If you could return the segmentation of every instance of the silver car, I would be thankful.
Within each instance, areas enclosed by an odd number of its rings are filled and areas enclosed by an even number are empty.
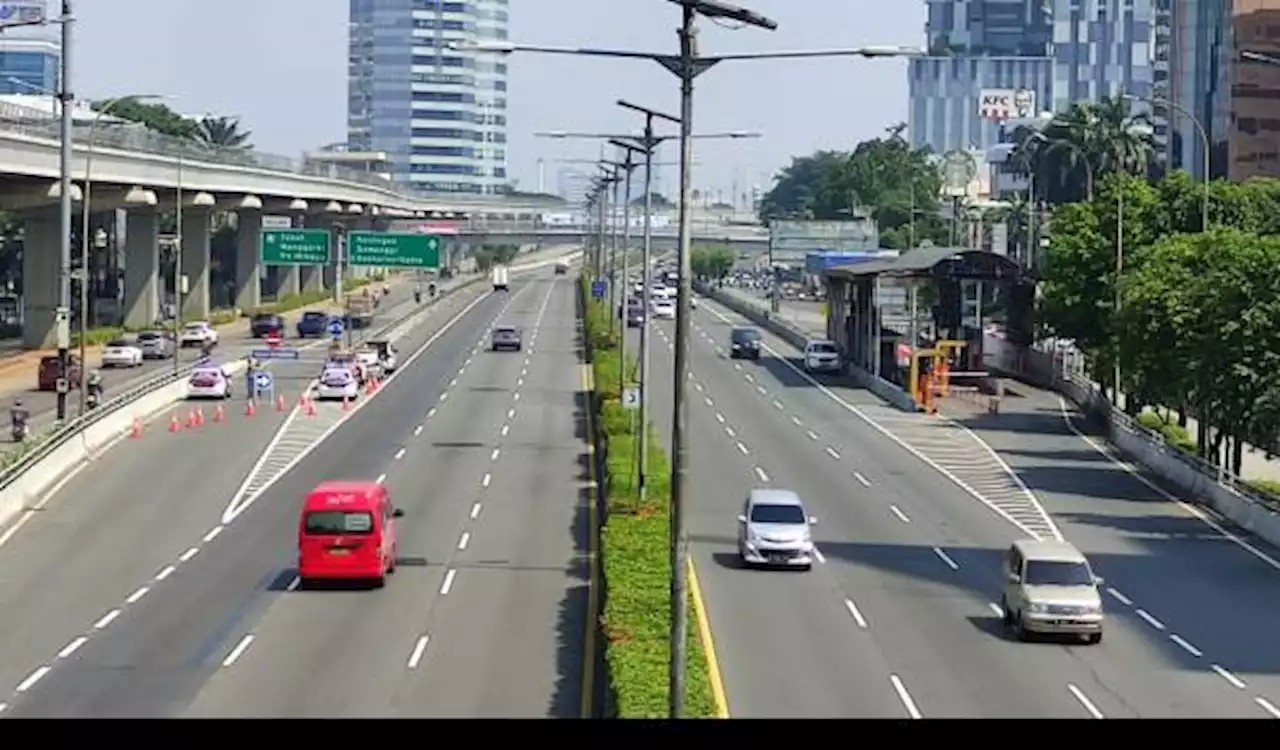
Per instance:
[[[136,338],[136,345],[142,352],[144,359],[167,359],[174,356],[175,348],[172,333],[152,330],[140,332]]]
[[[760,565],[798,567],[807,570],[811,567],[814,549],[811,528],[817,519],[807,515],[801,499],[793,491],[778,489],[753,489],[745,501],[743,512],[738,518],[738,552],[744,566]]]

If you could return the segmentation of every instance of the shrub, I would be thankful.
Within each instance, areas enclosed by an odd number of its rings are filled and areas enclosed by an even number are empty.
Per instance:
[[[1138,422],[1146,428],[1160,433],[1168,444],[1184,452],[1195,453],[1197,448],[1196,442],[1183,427],[1179,426],[1176,422],[1151,411],[1143,411],[1138,417]]]

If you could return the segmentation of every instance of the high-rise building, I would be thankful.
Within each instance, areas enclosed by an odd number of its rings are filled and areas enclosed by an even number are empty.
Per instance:
[[[509,0],[469,0],[460,3],[437,0],[350,0],[348,142],[353,150],[387,153],[393,180],[410,189],[427,192],[496,194],[506,192],[507,64],[493,55],[450,49],[452,42],[507,39]]]
[[[949,53],[966,55],[1001,56],[1045,56],[1052,36],[1050,0],[927,0],[928,14],[926,29],[930,53],[937,55]]]
[[[0,37],[0,95],[52,95],[59,87],[61,49],[59,43],[49,40]]]
[[[1280,0],[1234,0],[1228,4],[1226,29],[1230,43],[1220,47],[1218,74],[1212,86],[1213,106],[1208,126],[1213,143],[1211,171],[1235,181],[1254,177],[1280,177],[1280,65]],[[1249,61],[1240,55],[1245,52],[1263,55],[1274,62]]]
[[[1156,12],[1154,0],[1053,0],[1053,54],[1054,60],[1053,111],[1059,112],[1080,101],[1098,101],[1106,97],[1128,94],[1148,100],[1153,96]],[[1150,103],[1135,103],[1135,112],[1150,111]]]

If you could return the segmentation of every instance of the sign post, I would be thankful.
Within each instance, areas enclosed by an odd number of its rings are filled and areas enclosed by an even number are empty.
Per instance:
[[[1036,116],[1036,92],[1031,89],[982,89],[979,94],[979,116],[985,120],[1005,121],[1011,119],[1031,118]]]
[[[266,265],[326,265],[330,263],[330,233],[323,229],[265,229],[262,231],[261,260]]]
[[[440,264],[440,248],[441,240],[440,236],[415,233],[395,233],[364,231],[350,231],[347,236],[347,261],[348,265],[400,268],[438,268]]]

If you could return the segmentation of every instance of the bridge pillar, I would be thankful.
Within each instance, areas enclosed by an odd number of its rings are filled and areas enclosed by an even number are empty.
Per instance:
[[[153,325],[159,316],[159,230],[158,215],[154,209],[146,210],[130,210],[126,217],[125,266],[124,281],[124,326],[136,329]]]
[[[47,349],[55,346],[55,314],[58,302],[59,288],[60,224],[58,215],[50,212],[41,212],[25,216],[22,272],[23,300],[23,346],[34,349]]]
[[[183,229],[181,241],[182,263],[182,274],[188,279],[188,290],[183,299],[182,316],[184,320],[203,320],[208,318],[210,310],[210,264],[211,212],[207,209],[186,209],[183,216]]]
[[[299,268],[299,291],[302,293],[314,292],[324,289],[323,266],[303,266]]]
[[[236,268],[235,279],[235,306],[246,313],[259,308],[261,301],[261,237],[263,221],[261,210],[243,209],[238,211]]]
[[[277,266],[276,275],[275,297],[277,300],[286,295],[297,295],[301,287],[301,273],[302,267],[297,265]]]

